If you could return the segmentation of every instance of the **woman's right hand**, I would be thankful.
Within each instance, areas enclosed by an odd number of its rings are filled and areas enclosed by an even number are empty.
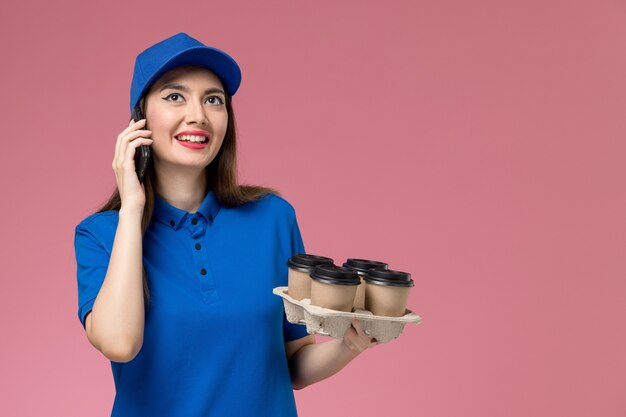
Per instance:
[[[133,210],[138,210],[142,213],[145,203],[145,190],[144,185],[140,183],[135,168],[134,155],[137,148],[142,145],[151,145],[153,141],[150,137],[152,131],[140,129],[145,125],[146,120],[142,119],[138,121],[131,120],[128,127],[119,134],[117,138],[115,153],[112,165],[116,178],[122,208]]]

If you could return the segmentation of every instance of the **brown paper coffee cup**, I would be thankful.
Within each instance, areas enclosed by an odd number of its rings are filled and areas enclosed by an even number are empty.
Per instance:
[[[404,272],[388,270],[386,271],[371,269],[364,278],[367,283],[365,294],[365,309],[378,316],[399,317],[405,315],[410,290],[414,283],[409,274]]]
[[[314,270],[317,265],[332,265],[334,261],[330,258],[309,254],[295,254],[288,261],[288,292],[289,296],[297,300],[301,300],[311,297],[311,282],[310,273]]]
[[[354,300],[357,288],[360,284],[360,279],[357,273],[347,268],[331,265],[317,266],[310,276],[312,280],[311,289],[311,305],[313,305],[339,311],[352,312]]]

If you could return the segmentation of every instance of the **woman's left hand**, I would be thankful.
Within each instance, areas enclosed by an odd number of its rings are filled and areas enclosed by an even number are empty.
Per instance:
[[[343,343],[351,350],[357,353],[357,354],[362,352],[367,349],[379,344],[376,339],[372,338],[366,334],[363,329],[360,321],[355,319],[356,320],[352,320],[352,324],[347,330],[343,338]]]

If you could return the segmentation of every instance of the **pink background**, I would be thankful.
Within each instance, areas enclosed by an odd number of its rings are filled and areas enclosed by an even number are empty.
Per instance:
[[[234,102],[239,127],[241,180],[277,187],[296,208],[307,252],[330,256],[340,262],[351,256],[387,261],[392,268],[411,272],[416,283],[408,305],[425,319],[421,325],[408,326],[400,339],[365,352],[336,376],[295,393],[300,416],[529,416],[625,416],[626,410],[626,192],[624,185],[626,82],[626,3],[617,0],[561,1],[532,0],[342,1],[185,2],[143,1],[108,3],[69,0],[2,3],[0,15],[2,42],[2,146],[0,165],[3,191],[0,320],[4,341],[0,346],[0,416],[109,416],[115,392],[109,362],[90,345],[79,322],[73,241],[74,227],[109,195],[115,184],[111,167],[115,138],[128,122],[128,97],[134,57],[148,45],[181,31],[228,51],[242,65],[243,82]]]

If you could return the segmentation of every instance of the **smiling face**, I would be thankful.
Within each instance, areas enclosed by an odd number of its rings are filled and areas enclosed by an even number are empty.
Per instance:
[[[152,85],[145,98],[145,115],[148,127],[152,132],[152,153],[157,170],[162,172],[172,169],[203,169],[215,158],[221,147],[228,126],[228,114],[226,109],[224,88],[219,78],[211,71],[202,67],[187,66],[171,69]]]

